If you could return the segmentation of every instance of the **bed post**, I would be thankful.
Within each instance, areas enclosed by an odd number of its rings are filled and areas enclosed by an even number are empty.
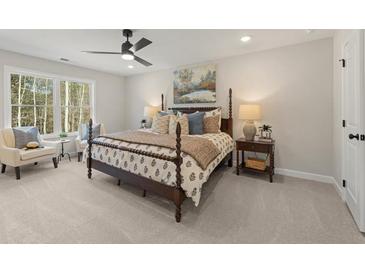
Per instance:
[[[175,218],[176,222],[180,222],[181,218],[181,205],[183,200],[182,193],[181,182],[182,184],[181,167],[182,162],[181,153],[181,127],[179,122],[178,121],[176,128],[176,162],[175,160],[176,168],[176,187],[174,197],[174,201],[176,208],[175,214]]]
[[[162,92],[161,97],[161,102],[162,102],[161,106],[161,110],[164,111],[164,96]]]
[[[91,118],[89,121],[89,127],[88,144],[88,156],[87,160],[88,174],[88,178],[91,179],[92,173],[92,158],[91,154],[92,148],[92,135],[93,125],[93,121]]]
[[[229,92],[229,110],[228,127],[228,131],[229,135],[233,138],[233,126],[232,109],[232,90],[230,87]],[[230,152],[230,156],[228,160],[228,166],[231,167],[233,166],[233,152]]]

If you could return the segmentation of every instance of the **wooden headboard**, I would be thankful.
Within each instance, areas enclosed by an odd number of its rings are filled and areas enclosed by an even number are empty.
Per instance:
[[[229,117],[227,118],[221,118],[221,131],[226,133],[233,137],[233,128],[232,107],[232,90],[230,87],[229,92],[229,102],[228,109]],[[179,111],[183,113],[193,113],[197,111],[202,112],[206,112],[211,111],[218,108],[220,106],[214,106],[210,107],[172,107],[167,109],[175,112]],[[164,96],[163,93],[161,97],[162,101],[162,110],[165,110],[164,105]]]

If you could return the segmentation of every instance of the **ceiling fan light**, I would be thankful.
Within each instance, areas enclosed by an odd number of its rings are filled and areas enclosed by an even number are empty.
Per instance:
[[[134,55],[130,53],[124,53],[121,55],[122,59],[130,61],[130,60],[134,60]]]
[[[250,41],[252,38],[251,36],[247,35],[246,35],[242,37],[241,38],[240,40],[245,43]]]

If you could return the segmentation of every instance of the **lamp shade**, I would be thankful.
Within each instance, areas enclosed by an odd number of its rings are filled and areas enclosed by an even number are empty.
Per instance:
[[[239,119],[246,120],[260,120],[261,118],[261,110],[260,105],[250,105],[244,104],[246,105],[240,105],[239,112]]]
[[[144,109],[144,116],[147,117],[152,117],[157,113],[158,109],[158,107],[149,106],[145,106]]]

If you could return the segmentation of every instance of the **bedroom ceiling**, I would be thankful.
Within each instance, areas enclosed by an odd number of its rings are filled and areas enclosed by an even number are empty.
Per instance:
[[[153,66],[145,67],[133,61],[126,61],[117,55],[91,55],[80,52],[84,50],[119,51],[121,43],[125,40],[121,30],[0,30],[0,49],[2,49],[60,62],[60,58],[70,59],[69,64],[120,75],[130,75],[204,62],[247,53],[301,43],[333,36],[335,30],[210,30],[150,30],[135,30],[131,39],[132,44],[144,36],[152,41],[152,44],[138,52],[138,56],[151,62]],[[245,35],[253,38],[245,44],[239,40]],[[133,68],[127,68],[133,64]]]

